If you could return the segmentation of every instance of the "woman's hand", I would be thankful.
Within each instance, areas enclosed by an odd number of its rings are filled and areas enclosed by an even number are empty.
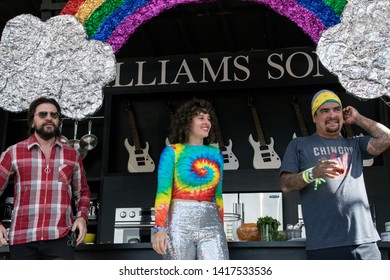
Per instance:
[[[157,232],[156,232],[153,237],[152,244],[153,249],[159,254],[166,254],[167,242],[168,242],[166,232],[162,230]]]

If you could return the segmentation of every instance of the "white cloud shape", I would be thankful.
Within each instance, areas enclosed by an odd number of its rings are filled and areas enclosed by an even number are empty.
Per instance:
[[[62,15],[53,17],[44,22],[32,15],[25,14],[16,17],[8,21],[4,29],[0,44],[0,107],[10,112],[19,112],[27,110],[31,101],[40,96],[46,96],[54,98],[59,102],[64,116],[78,120],[88,117],[101,108],[103,101],[103,87],[116,78],[116,62],[115,55],[110,45],[96,40],[88,40],[83,26],[74,16]]]
[[[341,23],[334,26],[323,32],[317,46],[317,53],[322,63],[329,71],[338,76],[341,85],[351,94],[359,98],[370,99],[385,95],[390,96],[390,0],[384,0],[372,1],[364,0],[350,0],[346,6],[342,15]]]

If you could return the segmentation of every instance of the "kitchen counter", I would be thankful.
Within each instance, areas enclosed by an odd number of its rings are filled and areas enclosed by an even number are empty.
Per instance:
[[[269,242],[228,242],[230,257],[231,260],[302,260],[306,259],[305,245],[305,241],[273,241]],[[132,260],[161,260],[161,256],[154,252],[150,243],[135,243],[133,244],[84,244],[75,249],[75,253],[76,259],[93,260],[91,259],[104,260],[117,260],[121,259]],[[390,252],[390,242],[377,242],[382,254],[382,259],[389,260]],[[8,259],[9,255],[7,246],[0,249],[0,259]]]
[[[234,260],[257,259],[304,259],[306,258],[304,241],[294,241],[278,242],[230,242],[228,243],[230,259]],[[161,256],[154,252],[150,243],[140,243],[136,244],[108,244],[84,245],[77,248],[76,257],[82,259],[88,259],[90,256],[97,259],[135,259],[133,260],[145,259],[162,260]]]

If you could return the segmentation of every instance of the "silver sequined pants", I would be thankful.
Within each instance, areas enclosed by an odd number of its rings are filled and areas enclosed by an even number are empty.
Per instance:
[[[201,202],[190,200],[172,200],[171,203],[167,222],[168,234],[168,244],[167,253],[163,259],[172,260],[228,260],[229,256],[226,237],[216,204],[211,202]]]

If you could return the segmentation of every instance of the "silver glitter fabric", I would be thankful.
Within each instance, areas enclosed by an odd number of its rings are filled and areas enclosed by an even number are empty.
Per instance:
[[[338,76],[341,85],[351,94],[359,98],[370,99],[390,94],[390,0],[384,0],[370,1],[366,0],[350,0],[346,6],[342,15],[341,23],[323,32],[317,46],[316,52],[322,63],[329,71]]]
[[[168,260],[227,260],[229,256],[226,238],[216,204],[209,202],[201,202],[190,200],[171,200],[170,209],[167,226],[168,230],[168,243],[167,254],[163,257]]]
[[[65,116],[74,119],[82,119],[94,113],[101,108],[103,101],[103,86],[115,79],[116,71],[116,61],[114,53],[110,45],[97,40],[87,40],[87,36],[83,26],[75,17],[67,15],[55,16],[43,22],[38,18],[27,14],[16,17],[8,21],[3,31],[0,46],[0,107],[8,111],[15,112],[26,111],[31,101],[40,96],[54,97],[58,101]]]

